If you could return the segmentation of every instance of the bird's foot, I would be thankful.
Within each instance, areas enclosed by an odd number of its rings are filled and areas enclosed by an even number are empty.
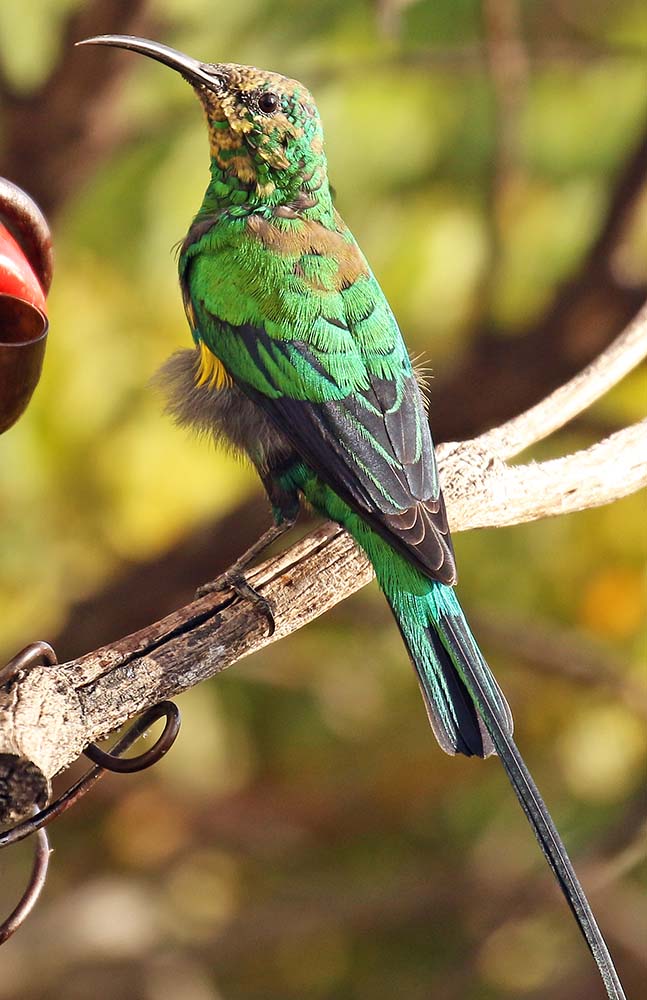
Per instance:
[[[195,594],[196,599],[203,597],[208,594],[225,590],[231,589],[242,598],[249,601],[263,612],[269,623],[269,637],[275,632],[275,622],[272,603],[251,586],[243,572],[250,562],[266,549],[270,544],[292,527],[296,518],[284,516],[283,520],[278,524],[274,525],[264,532],[260,539],[255,543],[223,573],[215,579],[204,584],[198,588]]]
[[[196,599],[203,597],[211,593],[219,592],[231,589],[242,599],[247,600],[261,611],[267,619],[269,628],[268,636],[274,635],[275,629],[274,609],[272,602],[257,591],[248,581],[243,573],[233,567],[215,579],[200,586],[196,591],[195,595]]]

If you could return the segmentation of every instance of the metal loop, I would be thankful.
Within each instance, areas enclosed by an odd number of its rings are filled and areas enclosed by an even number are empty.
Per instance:
[[[0,848],[19,842],[35,832],[46,826],[72,806],[92,788],[108,770],[114,770],[114,760],[124,753],[158,720],[165,717],[167,721],[163,732],[152,748],[142,754],[123,762],[128,764],[127,771],[132,773],[146,768],[158,762],[169,750],[178,734],[180,726],[180,711],[173,702],[164,701],[144,712],[130,727],[117,743],[109,754],[104,754],[110,764],[107,768],[98,763],[52,803],[30,818],[0,834]]]
[[[134,724],[128,732],[128,747],[155,722],[164,715],[166,719],[164,730],[153,746],[146,751],[134,757],[128,758],[120,757],[125,750],[124,740],[118,742],[111,752],[102,751],[95,743],[89,743],[82,753],[102,769],[118,773],[134,773],[145,769],[157,763],[170,749],[178,735],[180,724],[180,714],[176,705],[169,701],[164,701],[145,712]]]
[[[6,920],[0,924],[0,945],[6,942],[19,928],[33,909],[40,896],[45,884],[49,867],[50,849],[47,833],[45,829],[37,831],[34,859],[31,875],[27,886],[18,904]]]
[[[7,662],[0,670],[0,686],[6,683],[20,671],[27,670],[39,665],[46,666],[52,666],[57,664],[57,656],[51,645],[43,640],[39,640],[26,646]]]
[[[50,850],[45,827],[82,798],[106,772],[131,773],[143,770],[157,763],[170,749],[178,734],[180,726],[180,711],[173,702],[164,701],[145,711],[128,729],[109,753],[90,743],[83,752],[95,765],[52,803],[29,818],[0,834],[0,848],[16,843],[35,833],[37,837],[34,862],[30,879],[21,899],[8,918],[0,924],[0,946],[9,939],[21,925],[34,907],[44,887],[48,870]],[[18,672],[28,670],[39,664],[51,666],[57,663],[57,657],[52,647],[43,640],[29,644],[0,669],[0,686],[13,678]],[[122,755],[156,722],[163,718],[165,722],[164,730],[152,747],[135,757],[122,759]]]

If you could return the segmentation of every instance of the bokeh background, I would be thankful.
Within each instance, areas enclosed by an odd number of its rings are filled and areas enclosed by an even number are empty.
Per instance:
[[[34,638],[47,638],[66,659],[142,626],[189,599],[195,586],[226,566],[269,522],[259,485],[247,469],[171,425],[148,381],[165,356],[188,341],[171,248],[184,235],[207,182],[207,149],[199,107],[180,77],[146,60],[109,50],[73,50],[72,41],[99,32],[147,34],[205,59],[258,64],[303,79],[318,96],[338,203],[384,285],[412,351],[433,365],[431,414],[437,440],[465,438],[517,413],[581,368],[616,336],[647,295],[647,8],[643,0],[99,0],[3,0],[0,10],[0,172],[30,190],[51,219],[57,255],[45,373],[26,417],[0,440],[0,661]],[[313,625],[177,699],[185,718],[179,742],[161,765],[141,776],[111,777],[55,827],[51,878],[37,912],[0,954],[0,1000],[288,1000],[292,998],[482,1000],[593,998],[602,994],[590,961],[496,761],[449,760],[435,745],[395,626],[373,585]],[[633,996],[644,990],[647,920],[643,855],[647,694],[645,690],[644,497],[634,496],[603,509],[534,524],[456,536],[461,598],[515,710],[518,741],[552,809]],[[642,416],[646,397],[644,373],[637,372],[532,456],[562,455]],[[27,879],[31,849],[24,845],[0,856],[0,907],[9,911]]]

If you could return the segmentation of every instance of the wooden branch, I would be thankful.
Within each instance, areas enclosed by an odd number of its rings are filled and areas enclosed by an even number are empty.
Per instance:
[[[258,608],[227,593],[211,595],[178,610],[150,626],[77,659],[55,667],[39,667],[13,678],[0,691],[0,821],[11,822],[47,800],[50,778],[71,763],[89,742],[99,739],[159,700],[176,694],[221,671],[243,657],[297,630],[369,582],[374,574],[366,558],[341,528],[328,522],[287,551],[250,572],[250,582],[275,606],[276,632],[268,635],[266,618]],[[489,444],[499,441],[503,456],[530,443],[530,427],[539,439],[546,425],[559,426],[565,404],[561,390],[545,400],[543,421],[527,415],[517,419],[524,432],[510,434],[502,427],[470,442],[442,445],[437,453],[452,531],[514,523],[600,505],[647,485],[647,421],[621,431],[588,449],[554,461],[510,467]],[[631,366],[619,363],[613,347],[565,388],[573,412],[579,412],[581,400],[596,398]],[[630,328],[631,338],[647,330],[646,309]],[[633,352],[632,364],[638,363],[640,352]]]
[[[452,531],[486,527],[502,527],[600,506],[632,493],[647,485],[647,419],[614,434],[587,449],[554,460],[517,466],[507,466],[497,453],[483,447],[478,439],[463,445],[442,445],[437,449],[441,474],[451,459],[452,477],[444,489]],[[477,509],[470,510],[469,523],[455,527],[455,515],[470,498],[477,500]]]

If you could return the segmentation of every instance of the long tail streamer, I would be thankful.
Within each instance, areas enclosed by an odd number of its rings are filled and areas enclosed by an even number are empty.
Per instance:
[[[574,916],[595,961],[610,1000],[627,1000],[607,946],[564,845],[538,789],[511,735],[491,705],[490,695],[483,684],[480,669],[474,670],[464,647],[459,623],[453,615],[443,615],[439,623],[447,649],[474,701],[492,739],[497,753],[546,859]]]

